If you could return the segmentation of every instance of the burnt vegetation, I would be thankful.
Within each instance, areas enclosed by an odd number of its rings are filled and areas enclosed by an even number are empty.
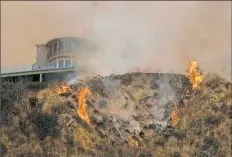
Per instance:
[[[197,91],[193,91],[191,84],[184,75],[168,74],[130,73],[123,75],[113,75],[106,77],[97,76],[89,79],[84,82],[71,85],[71,90],[65,94],[58,94],[52,89],[55,83],[58,87],[60,82],[53,82],[53,86],[45,83],[30,83],[26,81],[20,81],[16,83],[8,82],[2,82],[1,93],[1,109],[0,150],[1,156],[10,157],[23,157],[27,156],[34,157],[110,157],[183,157],[187,156],[194,157],[229,157],[231,153],[232,118],[231,91],[232,84],[213,74],[207,75]],[[78,115],[76,111],[78,104],[75,96],[77,91],[82,87],[87,86],[93,94],[87,97],[87,105],[90,124],[86,124]],[[175,109],[178,113],[175,125],[172,123],[171,114]]]

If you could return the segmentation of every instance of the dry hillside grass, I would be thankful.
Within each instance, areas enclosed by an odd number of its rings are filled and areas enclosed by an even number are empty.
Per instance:
[[[157,94],[157,88],[156,84],[152,84],[152,76],[149,74],[139,74],[135,76],[132,73],[118,76],[112,76],[114,79],[121,80],[121,84],[111,83],[106,89],[102,84],[102,78],[97,77],[89,80],[85,83],[91,90],[93,95],[88,98],[88,112],[91,119],[91,125],[85,124],[76,113],[76,106],[78,105],[73,95],[84,84],[77,84],[72,86],[72,92],[62,95],[58,95],[54,90],[54,86],[59,85],[59,82],[52,85],[37,83],[19,82],[15,83],[7,82],[2,82],[1,97],[2,104],[1,109],[0,147],[1,155],[7,157],[23,157],[27,156],[34,157],[119,157],[180,157],[231,157],[232,114],[231,83],[227,82],[218,76],[211,74],[206,77],[199,90],[195,92],[191,91],[191,87],[186,80],[176,76],[167,76],[169,85],[174,89],[176,100],[172,99],[173,93],[169,93],[167,99],[172,101],[172,110],[177,109],[181,112],[176,126],[169,123],[161,131],[153,121],[147,129],[146,112],[146,101],[148,96],[154,96],[158,101],[163,94]],[[137,135],[135,126],[123,119],[131,118],[135,121],[140,123],[140,130]],[[117,131],[122,135],[114,133],[113,129],[117,128],[115,124],[123,126],[129,130],[128,133],[122,130]],[[110,94],[114,88],[117,94],[113,98]],[[112,104],[115,97],[117,104],[107,106],[107,104]],[[126,101],[128,109],[119,106],[125,104]],[[97,107],[98,111],[94,108],[98,102],[102,102]],[[117,122],[114,123],[109,120],[113,117]],[[135,118],[134,112],[142,115]],[[169,90],[165,90],[162,92],[169,92]],[[103,81],[105,85],[109,83]],[[110,125],[114,125],[109,129]]]

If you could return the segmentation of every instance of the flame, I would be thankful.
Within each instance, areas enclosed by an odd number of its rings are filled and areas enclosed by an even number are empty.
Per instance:
[[[65,83],[64,85],[62,85],[56,89],[56,92],[59,94],[68,93],[66,92],[70,91],[70,86],[66,85]]]
[[[78,101],[78,106],[79,104],[77,112],[82,119],[87,123],[89,124],[90,122],[88,115],[86,105],[87,107],[86,102],[85,96],[91,95],[91,90],[90,92],[89,88],[85,87],[86,88],[82,88],[76,95],[76,97]]]
[[[178,110],[174,110],[174,112],[173,110],[170,116],[172,125],[176,126],[178,123],[180,116],[179,118],[179,114]]]
[[[204,80],[205,76],[199,72],[198,71],[198,65],[196,61],[190,61],[189,65],[188,66],[187,74],[186,75],[187,77],[190,81],[192,85],[192,89],[194,90],[198,88],[199,88],[199,84]]]

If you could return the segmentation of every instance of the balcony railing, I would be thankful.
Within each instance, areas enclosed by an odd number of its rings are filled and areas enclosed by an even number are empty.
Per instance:
[[[32,70],[47,70],[58,69],[62,69],[73,68],[74,66],[75,65],[66,67],[65,66],[61,67],[55,65],[57,64],[51,65],[53,64],[41,65],[34,64],[32,67]]]

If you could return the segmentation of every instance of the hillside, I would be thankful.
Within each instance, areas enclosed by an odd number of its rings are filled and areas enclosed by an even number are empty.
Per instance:
[[[169,74],[130,73],[122,75],[113,75],[106,77],[97,76],[76,84],[68,85],[61,82],[53,82],[53,84],[20,82],[16,83],[6,82],[2,82],[1,96],[2,104],[1,108],[2,112],[0,134],[0,143],[2,155],[6,157],[89,157],[192,157],[231,157],[231,151],[232,119],[231,90],[232,84],[214,74],[207,74],[197,89],[193,89],[193,85],[185,75]]]

